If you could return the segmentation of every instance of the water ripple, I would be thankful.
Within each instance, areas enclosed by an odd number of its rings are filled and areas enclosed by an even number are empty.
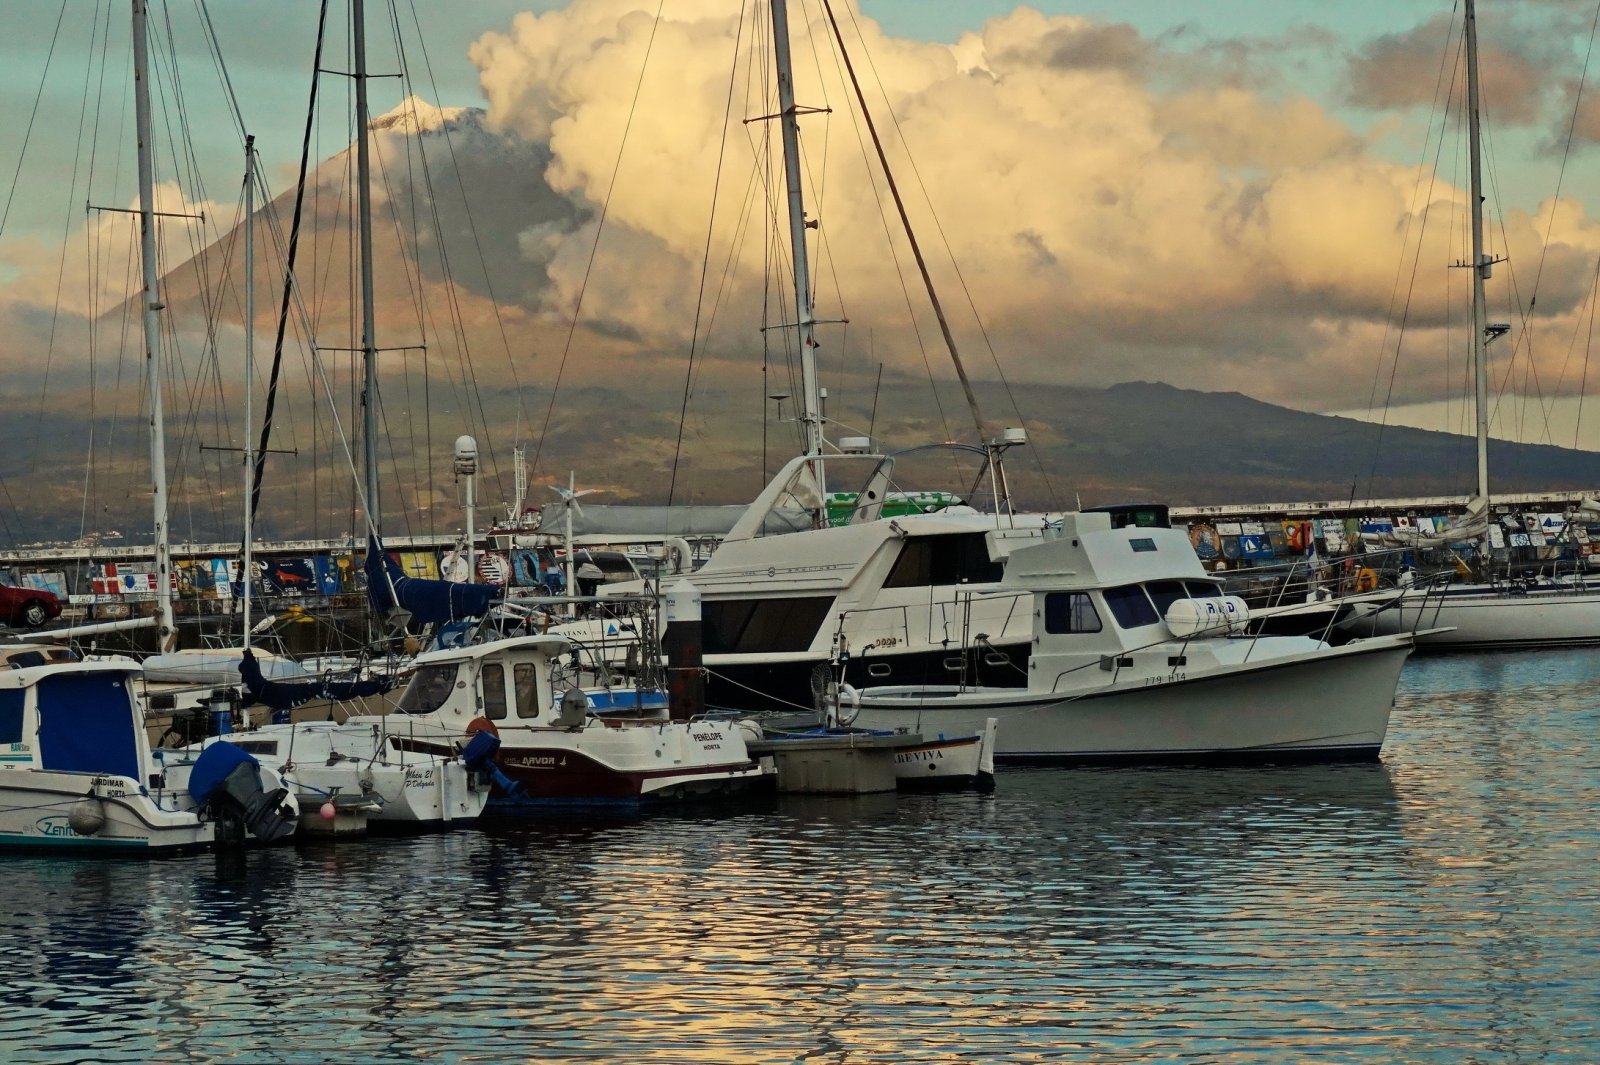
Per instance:
[[[1580,654],[1439,657],[1408,664],[1383,765],[1231,770],[1101,770],[1004,772],[996,794],[782,800],[772,809],[594,824],[580,815],[417,839],[140,863],[7,858],[2,865],[0,1048],[6,1061],[460,1062],[577,1059],[640,1062],[1206,1061],[1211,1062],[1592,1062],[1600,1058],[1596,891],[1600,655]]]

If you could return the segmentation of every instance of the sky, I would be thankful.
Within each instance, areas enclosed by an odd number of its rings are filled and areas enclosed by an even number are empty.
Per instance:
[[[1452,0],[1207,0],[1051,0],[1023,6],[992,0],[861,0],[835,5],[892,118],[879,115],[942,286],[976,377],[1100,386],[1136,379],[1246,395],[1300,409],[1465,430],[1461,273],[1466,178],[1455,124],[1441,136],[1439,76],[1454,64]],[[374,80],[373,112],[381,115],[410,91],[439,106],[486,108],[486,129],[523,146],[540,194],[568,208],[541,221],[491,198],[481,228],[503,231],[530,271],[521,301],[530,321],[556,327],[582,294],[584,318],[603,334],[658,351],[682,342],[703,256],[734,34],[747,33],[734,0],[666,0],[658,6],[631,0],[403,4],[398,14],[409,80]],[[1600,411],[1582,397],[1600,385],[1600,365],[1589,370],[1595,270],[1600,257],[1600,68],[1585,70],[1598,0],[1482,0],[1478,19],[1483,43],[1491,250],[1499,256],[1489,316],[1516,326],[1495,349],[1496,435],[1600,450]],[[106,135],[125,115],[126,4],[72,0],[14,8],[0,48],[0,187],[7,199],[0,245],[0,361],[12,392],[68,394],[76,362],[62,322],[104,311],[121,294],[116,281],[71,257],[116,222],[83,207],[132,205],[131,141]],[[904,381],[947,372],[926,312],[906,309],[904,248],[895,263],[854,251],[852,241],[885,231],[883,199],[873,189],[835,60],[797,42],[799,96],[834,109],[805,126],[818,266],[818,317],[850,317],[854,348]],[[299,148],[318,5],[307,0],[209,6],[231,88],[275,191],[290,186]],[[155,9],[172,27],[199,180],[165,191],[164,209],[205,212],[221,232],[236,211],[240,137],[189,1]],[[386,5],[368,0],[373,71],[399,71]],[[712,229],[756,273],[763,250],[738,236],[732,198]],[[349,143],[348,120],[319,120],[313,154],[327,159]],[[790,1],[798,42],[821,17],[820,2]],[[607,259],[597,282],[588,268],[603,206]],[[174,102],[166,46],[156,47],[163,104]],[[338,32],[323,67],[348,63]],[[347,93],[345,82],[325,78],[325,99]],[[900,338],[908,319],[925,334],[920,344]]]

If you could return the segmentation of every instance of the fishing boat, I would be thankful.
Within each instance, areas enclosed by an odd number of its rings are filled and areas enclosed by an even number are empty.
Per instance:
[[[563,657],[574,649],[569,639],[553,635],[531,635],[475,642],[425,652],[416,658],[414,671],[392,714],[380,723],[401,747],[426,753],[447,754],[454,749],[438,739],[444,733],[473,745],[497,738],[495,785],[487,814],[509,814],[558,805],[645,805],[734,795],[771,785],[772,766],[750,756],[737,720],[672,720],[647,702],[631,713],[626,699],[599,700],[572,681]],[[376,719],[353,718],[346,724],[379,726]]]
[[[277,776],[243,751],[229,750],[170,764],[150,749],[135,688],[140,673],[137,663],[55,660],[29,664],[15,659],[0,675],[0,826],[0,847],[150,854],[202,850],[222,842],[277,842],[291,837],[299,816]]]
[[[1416,581],[1391,607],[1343,622],[1347,631],[1374,634],[1416,631],[1419,648],[1447,650],[1559,647],[1600,643],[1600,585],[1580,570],[1567,575],[1495,578],[1487,574],[1492,557],[1488,517],[1490,513],[1488,351],[1490,342],[1509,333],[1509,326],[1488,323],[1485,285],[1498,259],[1485,253],[1481,162],[1478,45],[1475,1],[1465,0],[1464,15],[1471,258],[1464,264],[1471,276],[1471,349],[1475,380],[1477,486],[1467,518],[1441,533],[1409,539],[1412,547],[1436,547],[1469,541],[1477,543],[1482,572],[1476,581],[1457,581],[1447,574],[1443,579]]]
[[[978,730],[991,717],[998,721],[995,760],[1016,763],[1373,760],[1382,750],[1400,671],[1414,644],[1410,632],[1355,640],[1337,647],[1311,636],[1250,635],[1249,608],[1202,568],[1184,533],[1168,528],[1116,527],[1105,512],[1068,515],[1042,541],[1013,550],[997,592],[1028,595],[1034,641],[1026,688],[971,686],[873,686],[849,694],[861,726],[956,734]]]

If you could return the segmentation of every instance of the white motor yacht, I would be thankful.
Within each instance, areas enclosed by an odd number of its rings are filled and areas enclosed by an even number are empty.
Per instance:
[[[856,725],[954,734],[976,730],[990,717],[998,719],[997,761],[1019,763],[1370,759],[1377,757],[1383,743],[1401,669],[1413,646],[1410,633],[1355,640],[1338,648],[1312,636],[1249,635],[1249,609],[1205,573],[1183,532],[1165,528],[1116,527],[1107,513],[1069,514],[1045,540],[1012,550],[998,595],[1027,594],[1034,635],[1026,688],[947,685],[879,686],[845,694],[859,706]]]

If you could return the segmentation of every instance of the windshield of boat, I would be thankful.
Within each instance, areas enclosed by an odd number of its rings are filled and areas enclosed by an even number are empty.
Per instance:
[[[1185,598],[1214,598],[1222,594],[1220,586],[1211,582],[1200,581],[1162,580],[1107,589],[1103,594],[1119,627],[1126,629],[1150,625],[1160,621],[1175,601]]]
[[[396,709],[400,713],[423,714],[439,709],[445,702],[454,688],[460,664],[456,663],[420,666],[413,675],[399,699]]]

